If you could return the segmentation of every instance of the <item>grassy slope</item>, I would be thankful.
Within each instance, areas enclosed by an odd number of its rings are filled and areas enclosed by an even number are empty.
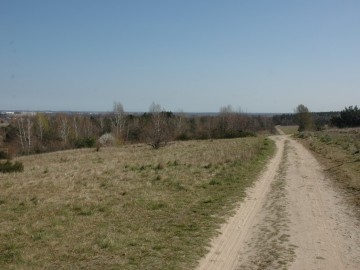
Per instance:
[[[338,186],[344,191],[349,202],[354,206],[357,216],[360,221],[360,129],[334,129],[318,132],[306,133],[298,136],[302,137],[301,141],[311,150],[315,153],[318,159],[324,166],[325,170]]]
[[[156,151],[142,145],[127,146],[122,148],[102,149],[99,153],[91,149],[61,152],[19,158],[24,163],[25,169],[24,173],[0,174],[0,268],[18,269],[27,268],[76,269],[82,268],[91,269],[189,269],[195,266],[197,261],[205,252],[210,238],[216,234],[216,229],[226,216],[230,214],[235,202],[239,201],[244,196],[246,188],[251,185],[269,156],[274,150],[273,142],[263,138],[244,138],[227,140],[178,142]]]

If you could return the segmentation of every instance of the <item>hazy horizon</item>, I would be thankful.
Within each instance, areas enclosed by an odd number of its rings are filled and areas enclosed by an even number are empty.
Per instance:
[[[126,111],[147,111],[152,102],[160,104],[167,111],[204,112],[218,112],[221,106],[231,105],[236,110],[251,113],[292,113],[297,104],[305,104],[312,112],[339,111],[360,101],[360,1],[216,1],[212,0],[186,1],[125,1],[86,1],[2,0],[0,4],[0,110],[61,111],[112,111],[113,102],[121,102]]]

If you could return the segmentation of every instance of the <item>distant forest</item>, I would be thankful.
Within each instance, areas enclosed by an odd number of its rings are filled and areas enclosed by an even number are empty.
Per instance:
[[[12,155],[41,153],[69,149],[89,147],[96,147],[98,151],[103,146],[117,146],[125,144],[145,143],[155,149],[159,148],[174,140],[193,140],[216,139],[255,136],[260,133],[270,134],[275,132],[274,125],[298,125],[300,120],[299,114],[263,115],[252,115],[235,112],[231,106],[221,107],[218,114],[195,114],[175,113],[165,110],[158,104],[151,104],[149,112],[138,114],[125,112],[121,103],[114,102],[113,112],[96,114],[82,113],[30,113],[0,114],[0,152],[3,148]],[[360,126],[360,111],[357,106],[350,106],[339,112],[309,112],[312,130],[321,130],[331,125],[339,128]]]
[[[350,107],[345,107],[345,109],[339,112],[310,112],[312,120],[314,124],[314,128],[317,130],[321,130],[327,126],[331,126],[340,128],[353,127],[360,127],[360,109],[356,106],[348,106]],[[274,125],[297,125],[299,120],[298,116],[295,112],[294,114],[285,114],[277,115],[273,116],[273,121]]]
[[[326,125],[329,126],[332,124],[332,119],[339,116],[341,112],[311,112],[311,115],[316,129],[319,130],[325,127]],[[277,115],[273,116],[273,121],[274,125],[281,125],[286,126],[293,125],[297,125],[298,123],[297,115],[294,113],[290,114],[285,114]]]
[[[188,115],[184,113],[175,113],[164,110],[159,104],[151,104],[149,112],[140,114],[133,114],[125,112],[121,103],[114,103],[113,112],[106,114],[76,114],[57,113],[15,114],[10,116],[0,127],[0,147],[5,148],[13,155],[41,153],[75,148],[92,147],[117,146],[125,144],[144,143],[156,149],[174,140],[194,140],[214,139],[256,136],[259,132],[266,133],[274,133],[274,127],[272,118],[267,116],[252,116],[233,111],[231,106],[222,107],[219,113],[212,115]]]

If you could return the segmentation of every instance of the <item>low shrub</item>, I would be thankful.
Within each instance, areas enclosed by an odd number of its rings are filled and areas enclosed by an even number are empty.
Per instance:
[[[102,146],[114,146],[116,141],[115,137],[110,133],[106,133],[104,134],[100,137],[98,141],[101,145]]]
[[[17,161],[13,163],[9,160],[5,161],[7,162],[0,162],[0,172],[4,173],[17,172],[22,172],[24,169],[24,167],[22,162]]]
[[[3,159],[10,159],[10,155],[6,152],[4,151],[0,151],[0,160]]]
[[[314,134],[310,132],[300,132],[295,136],[298,138],[302,139],[306,139],[314,136]]]
[[[83,137],[85,138],[80,138],[75,141],[74,144],[76,148],[91,148],[95,146],[96,140],[95,138],[91,137]]]
[[[188,134],[184,133],[179,134],[176,138],[176,140],[185,141],[190,140],[191,138]]]

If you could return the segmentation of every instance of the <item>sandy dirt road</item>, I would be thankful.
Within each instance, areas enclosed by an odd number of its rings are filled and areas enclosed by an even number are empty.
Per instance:
[[[247,198],[238,207],[235,214],[222,227],[219,236],[212,241],[212,246],[209,252],[199,263],[197,270],[270,269],[291,269],[295,270],[328,269],[360,269],[360,225],[353,215],[350,207],[345,204],[341,192],[335,189],[312,154],[296,141],[285,135],[271,137],[276,142],[277,152],[253,188],[249,190]]]

